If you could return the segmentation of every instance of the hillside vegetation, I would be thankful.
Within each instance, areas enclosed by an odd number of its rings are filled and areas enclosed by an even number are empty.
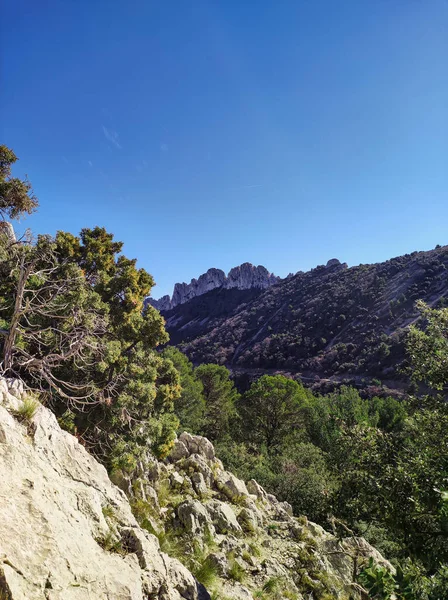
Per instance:
[[[227,290],[216,290],[165,313],[171,342],[187,353],[193,363],[214,362],[245,371],[277,369],[313,378],[360,379],[380,379],[393,387],[402,386],[406,379],[401,370],[405,359],[404,348],[405,328],[419,317],[415,304],[420,298],[433,307],[444,307],[448,293],[448,246],[425,252],[416,252],[381,263],[348,268],[337,261],[291,277],[264,291],[230,295]]]

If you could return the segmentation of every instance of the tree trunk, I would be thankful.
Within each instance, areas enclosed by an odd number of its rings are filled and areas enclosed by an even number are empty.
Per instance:
[[[25,286],[32,269],[32,265],[25,266],[24,259],[22,259],[15,301],[14,306],[14,310],[11,321],[9,330],[4,343],[3,354],[3,365],[4,371],[8,371],[12,366],[13,351],[14,349],[17,335],[17,331],[23,311],[23,302]]]

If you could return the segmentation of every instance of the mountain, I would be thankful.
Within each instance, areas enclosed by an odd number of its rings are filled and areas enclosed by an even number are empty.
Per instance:
[[[265,289],[273,285],[278,282],[280,278],[272,274],[263,266],[255,266],[249,263],[243,263],[242,265],[232,268],[227,275],[221,269],[211,268],[197,279],[192,279],[189,284],[176,282],[172,296],[166,295],[157,300],[149,297],[148,302],[160,311],[166,311],[174,308],[208,292],[218,288],[246,290],[249,289]]]
[[[424,252],[415,252],[376,264],[363,264],[349,268],[335,259],[308,272],[299,272],[266,289],[237,290],[220,287],[163,312],[172,343],[184,350],[195,363],[214,362],[225,364],[234,370],[252,371],[285,370],[316,381],[326,379],[360,381],[364,378],[378,379],[394,388],[402,387],[405,329],[420,316],[414,304],[420,298],[433,307],[443,306],[448,297],[448,245]]]
[[[113,484],[104,468],[90,455],[77,438],[62,430],[53,413],[36,402],[35,414],[23,419],[27,393],[21,381],[0,379],[0,495],[5,500],[0,503],[0,598],[7,600],[168,600],[210,600],[214,598],[241,600],[264,598],[319,599],[362,598],[355,578],[372,557],[373,563],[392,572],[392,566],[364,538],[352,536],[342,540],[304,517],[295,518],[289,505],[269,495],[254,479],[246,483],[224,469],[210,441],[205,438],[184,433],[175,441],[170,455],[162,461],[149,454],[143,457],[137,480],[124,471],[114,477],[122,489]]]

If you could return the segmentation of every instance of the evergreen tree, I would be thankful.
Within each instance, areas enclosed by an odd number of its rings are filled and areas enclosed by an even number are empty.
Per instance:
[[[249,438],[260,445],[264,445],[270,450],[281,445],[286,436],[304,423],[301,414],[301,409],[305,403],[308,395],[303,386],[295,381],[280,375],[271,376],[265,375],[256,380],[244,395],[240,404],[240,413]]]
[[[231,421],[236,417],[236,411],[235,404],[239,396],[237,391],[230,377],[230,373],[226,367],[214,364],[206,364],[198,367],[195,371],[196,376],[202,384],[206,408],[202,433],[213,441],[217,441],[229,434]]]
[[[0,147],[0,218],[4,220],[8,218],[11,219],[16,219],[26,214],[30,214],[38,207],[38,202],[32,191],[31,184],[25,179],[16,178],[11,176],[11,167],[18,159],[14,152],[3,144]]]
[[[171,361],[179,374],[181,390],[179,398],[176,399],[174,405],[174,411],[180,422],[180,429],[195,433],[200,432],[204,424],[206,405],[203,393],[203,384],[195,372],[192,364],[184,354],[176,348],[172,346],[167,346],[162,353],[163,357]]]

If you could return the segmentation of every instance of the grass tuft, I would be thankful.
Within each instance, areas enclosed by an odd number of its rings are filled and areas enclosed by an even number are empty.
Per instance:
[[[192,570],[193,574],[199,582],[203,584],[206,587],[211,587],[215,583],[218,576],[216,565],[211,562],[209,558],[206,558],[201,564]]]
[[[39,402],[31,395],[27,395],[23,400],[19,408],[12,412],[14,415],[20,422],[31,423],[32,420],[39,406]]]
[[[113,508],[110,504],[107,504],[102,507],[102,513],[105,518],[111,520],[115,519],[115,512]]]
[[[243,582],[246,576],[246,572],[244,568],[234,559],[230,561],[230,565],[228,571],[228,577],[232,580],[241,583]]]
[[[269,578],[264,584],[261,590],[255,591],[254,597],[258,600],[298,600],[299,596],[291,587],[287,580],[281,576]]]
[[[106,551],[120,554],[124,555],[126,552],[123,546],[121,539],[118,539],[112,530],[109,530],[104,536],[96,540],[99,545]]]

